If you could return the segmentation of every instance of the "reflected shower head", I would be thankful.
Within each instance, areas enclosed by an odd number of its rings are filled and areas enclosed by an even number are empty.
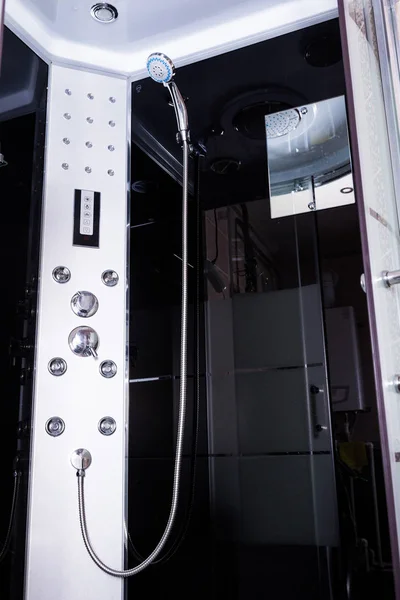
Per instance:
[[[166,84],[172,81],[174,76],[174,72],[175,68],[173,63],[169,57],[161,53],[153,53],[148,56],[147,62],[147,70],[151,78],[156,82]]]
[[[302,116],[298,109],[292,108],[265,116],[266,134],[269,139],[283,136],[295,130],[299,124]]]

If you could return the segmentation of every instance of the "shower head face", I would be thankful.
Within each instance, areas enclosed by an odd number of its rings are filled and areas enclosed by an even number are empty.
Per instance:
[[[271,114],[265,117],[266,132],[267,138],[272,139],[286,135],[296,129],[300,122],[301,118],[300,112],[295,108]]]
[[[174,74],[174,65],[170,58],[165,55],[161,53],[152,53],[147,60],[147,69],[150,76],[155,82],[160,83],[166,84],[172,81]]]

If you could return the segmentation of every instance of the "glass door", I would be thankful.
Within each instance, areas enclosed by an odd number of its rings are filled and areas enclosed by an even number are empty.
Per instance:
[[[334,467],[325,356],[321,298],[315,239],[315,214],[294,215],[272,220],[268,201],[260,200],[220,208],[206,212],[208,279],[207,325],[208,337],[208,378],[210,478],[211,510],[217,553],[229,558],[217,573],[216,592],[224,590],[232,598],[257,595],[260,586],[283,597],[325,599],[337,597],[331,580],[332,558],[339,546]]]
[[[399,531],[400,523],[400,424],[398,375],[400,368],[400,291],[397,285],[391,285],[390,273],[400,268],[400,249],[398,211],[399,190],[398,179],[398,117],[396,106],[398,97],[399,75],[396,48],[398,37],[398,3],[370,0],[339,0],[340,19],[347,92],[347,98],[356,198],[360,219],[364,264],[364,282],[368,303],[374,362],[374,370],[385,473],[385,478],[397,598],[400,598]]]

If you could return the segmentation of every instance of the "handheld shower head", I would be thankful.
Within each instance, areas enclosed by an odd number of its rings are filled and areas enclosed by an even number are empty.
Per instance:
[[[175,68],[173,63],[169,57],[161,53],[151,53],[147,60],[147,69],[150,76],[153,80],[166,86],[170,93],[176,116],[179,133],[182,141],[189,141],[189,132],[188,117],[185,102],[177,86],[173,80],[175,73]]]
[[[149,74],[152,79],[158,83],[166,84],[172,81],[174,74],[174,65],[170,58],[165,55],[161,53],[153,53],[148,56],[147,62],[147,69]]]

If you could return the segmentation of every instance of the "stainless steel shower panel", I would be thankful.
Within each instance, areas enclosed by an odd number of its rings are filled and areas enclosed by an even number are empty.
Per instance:
[[[77,448],[88,448],[93,458],[86,489],[88,517],[93,543],[107,562],[124,569],[125,535],[127,376],[127,307],[126,296],[129,166],[130,85],[127,80],[60,66],[51,66],[49,83],[40,272],[38,319],[35,362],[34,403],[27,537],[27,558],[24,600],[88,600],[123,600],[125,586],[121,580],[107,576],[94,565],[82,544],[77,511],[76,482],[71,473],[70,457]],[[98,355],[84,358],[73,353],[69,345],[69,334],[78,328],[89,332],[88,343]],[[71,309],[71,300],[78,290],[89,290],[96,300],[85,320]],[[61,436],[48,435],[45,424],[56,415],[66,424]],[[49,370],[49,363],[62,356],[68,367],[59,378]],[[113,435],[101,435],[98,425],[109,414],[115,422]],[[112,361],[118,366],[112,378],[103,377],[99,367],[105,361]],[[112,277],[112,287],[104,284],[104,273],[110,270],[119,276]],[[96,350],[92,336],[97,333],[99,342]],[[104,536],[104,522],[108,530]]]

